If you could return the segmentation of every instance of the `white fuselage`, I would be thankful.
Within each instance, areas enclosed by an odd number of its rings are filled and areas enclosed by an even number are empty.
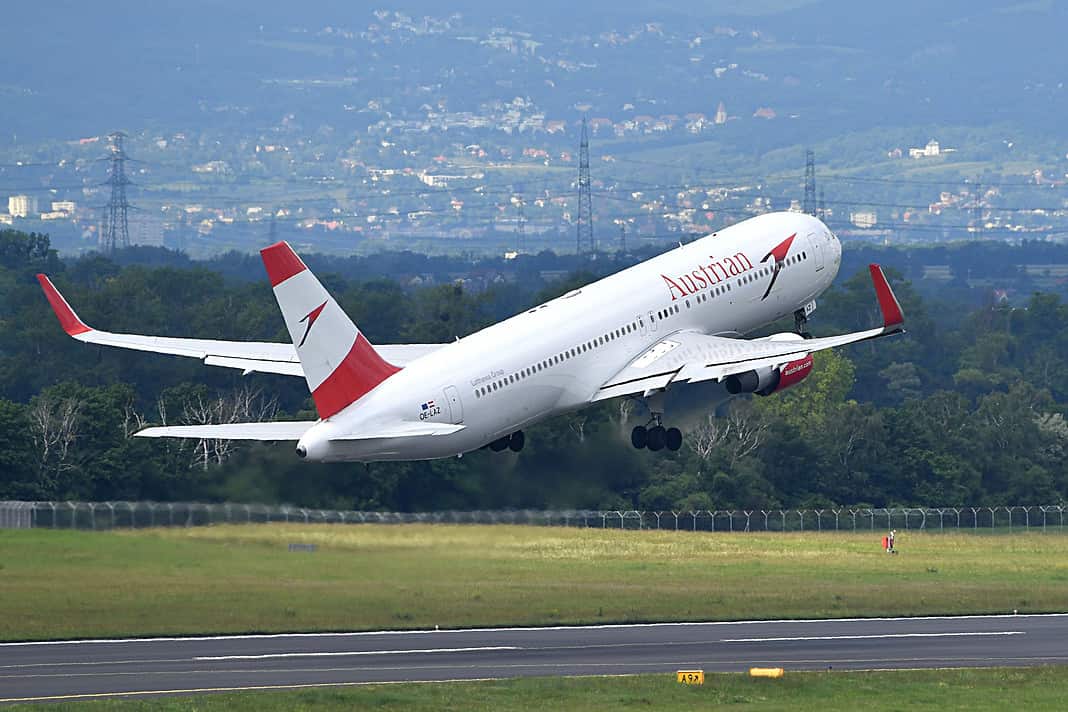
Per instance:
[[[775,213],[752,218],[605,278],[456,341],[414,361],[338,414],[313,426],[300,441],[310,461],[418,460],[457,455],[480,447],[541,420],[589,405],[605,382],[665,336],[681,331],[737,337],[795,312],[828,288],[839,271],[841,244],[820,220],[803,214]],[[455,423],[466,426],[453,434],[387,439],[339,440],[343,435],[375,430],[377,425],[401,421]],[[793,234],[778,275],[773,276],[775,257],[764,259]]]

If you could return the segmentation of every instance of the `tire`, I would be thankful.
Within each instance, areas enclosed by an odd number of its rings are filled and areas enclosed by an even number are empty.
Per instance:
[[[525,436],[523,431],[517,431],[510,436],[508,444],[509,449],[517,453],[521,451],[525,444]]]
[[[489,444],[489,448],[494,452],[501,452],[509,447],[510,439],[509,437],[503,437],[496,440]]]
[[[647,443],[647,448],[651,451],[655,452],[664,449],[666,437],[665,429],[660,425],[648,430]]]
[[[681,447],[683,439],[681,431],[677,428],[673,427],[666,430],[665,435],[665,445],[668,450],[673,452],[678,451]]]
[[[640,425],[633,428],[631,436],[631,441],[634,448],[639,449],[644,449],[647,444],[647,436],[648,432],[645,427]]]

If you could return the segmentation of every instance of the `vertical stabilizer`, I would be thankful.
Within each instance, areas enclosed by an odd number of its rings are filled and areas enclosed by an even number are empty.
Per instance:
[[[261,250],[261,255],[278,303],[304,372],[308,386],[321,418],[329,418],[366,394],[399,369],[383,359],[287,243],[282,241]]]

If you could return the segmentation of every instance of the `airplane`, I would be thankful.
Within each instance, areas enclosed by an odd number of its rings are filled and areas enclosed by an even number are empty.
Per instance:
[[[82,322],[45,274],[37,277],[65,332],[86,343],[199,358],[209,365],[305,378],[320,419],[310,420],[147,427],[135,436],[295,442],[298,457],[315,462],[417,460],[457,456],[479,449],[522,451],[525,427],[615,397],[643,398],[650,412],[649,421],[633,428],[630,441],[636,449],[677,451],[684,440],[678,427],[665,427],[665,391],[704,380],[720,383],[730,395],[749,393],[765,396],[796,386],[812,372],[814,352],[904,332],[903,312],[879,265],[869,265],[883,325],[832,337],[810,338],[806,325],[819,297],[831,284],[841,264],[841,243],[820,219],[804,214],[781,212],[757,216],[686,244],[447,344],[372,345],[284,240],[260,251],[292,344],[159,337],[98,331]],[[744,335],[793,314],[795,331],[748,339]]]

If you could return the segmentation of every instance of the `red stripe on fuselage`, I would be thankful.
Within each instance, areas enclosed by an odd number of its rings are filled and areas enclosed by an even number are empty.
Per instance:
[[[343,361],[312,393],[315,404],[321,418],[325,419],[334,415],[369,392],[400,369],[382,359],[362,334],[357,334],[354,344]]]
[[[307,267],[285,241],[281,241],[261,250],[261,257],[273,288],[291,277],[307,269]]]

